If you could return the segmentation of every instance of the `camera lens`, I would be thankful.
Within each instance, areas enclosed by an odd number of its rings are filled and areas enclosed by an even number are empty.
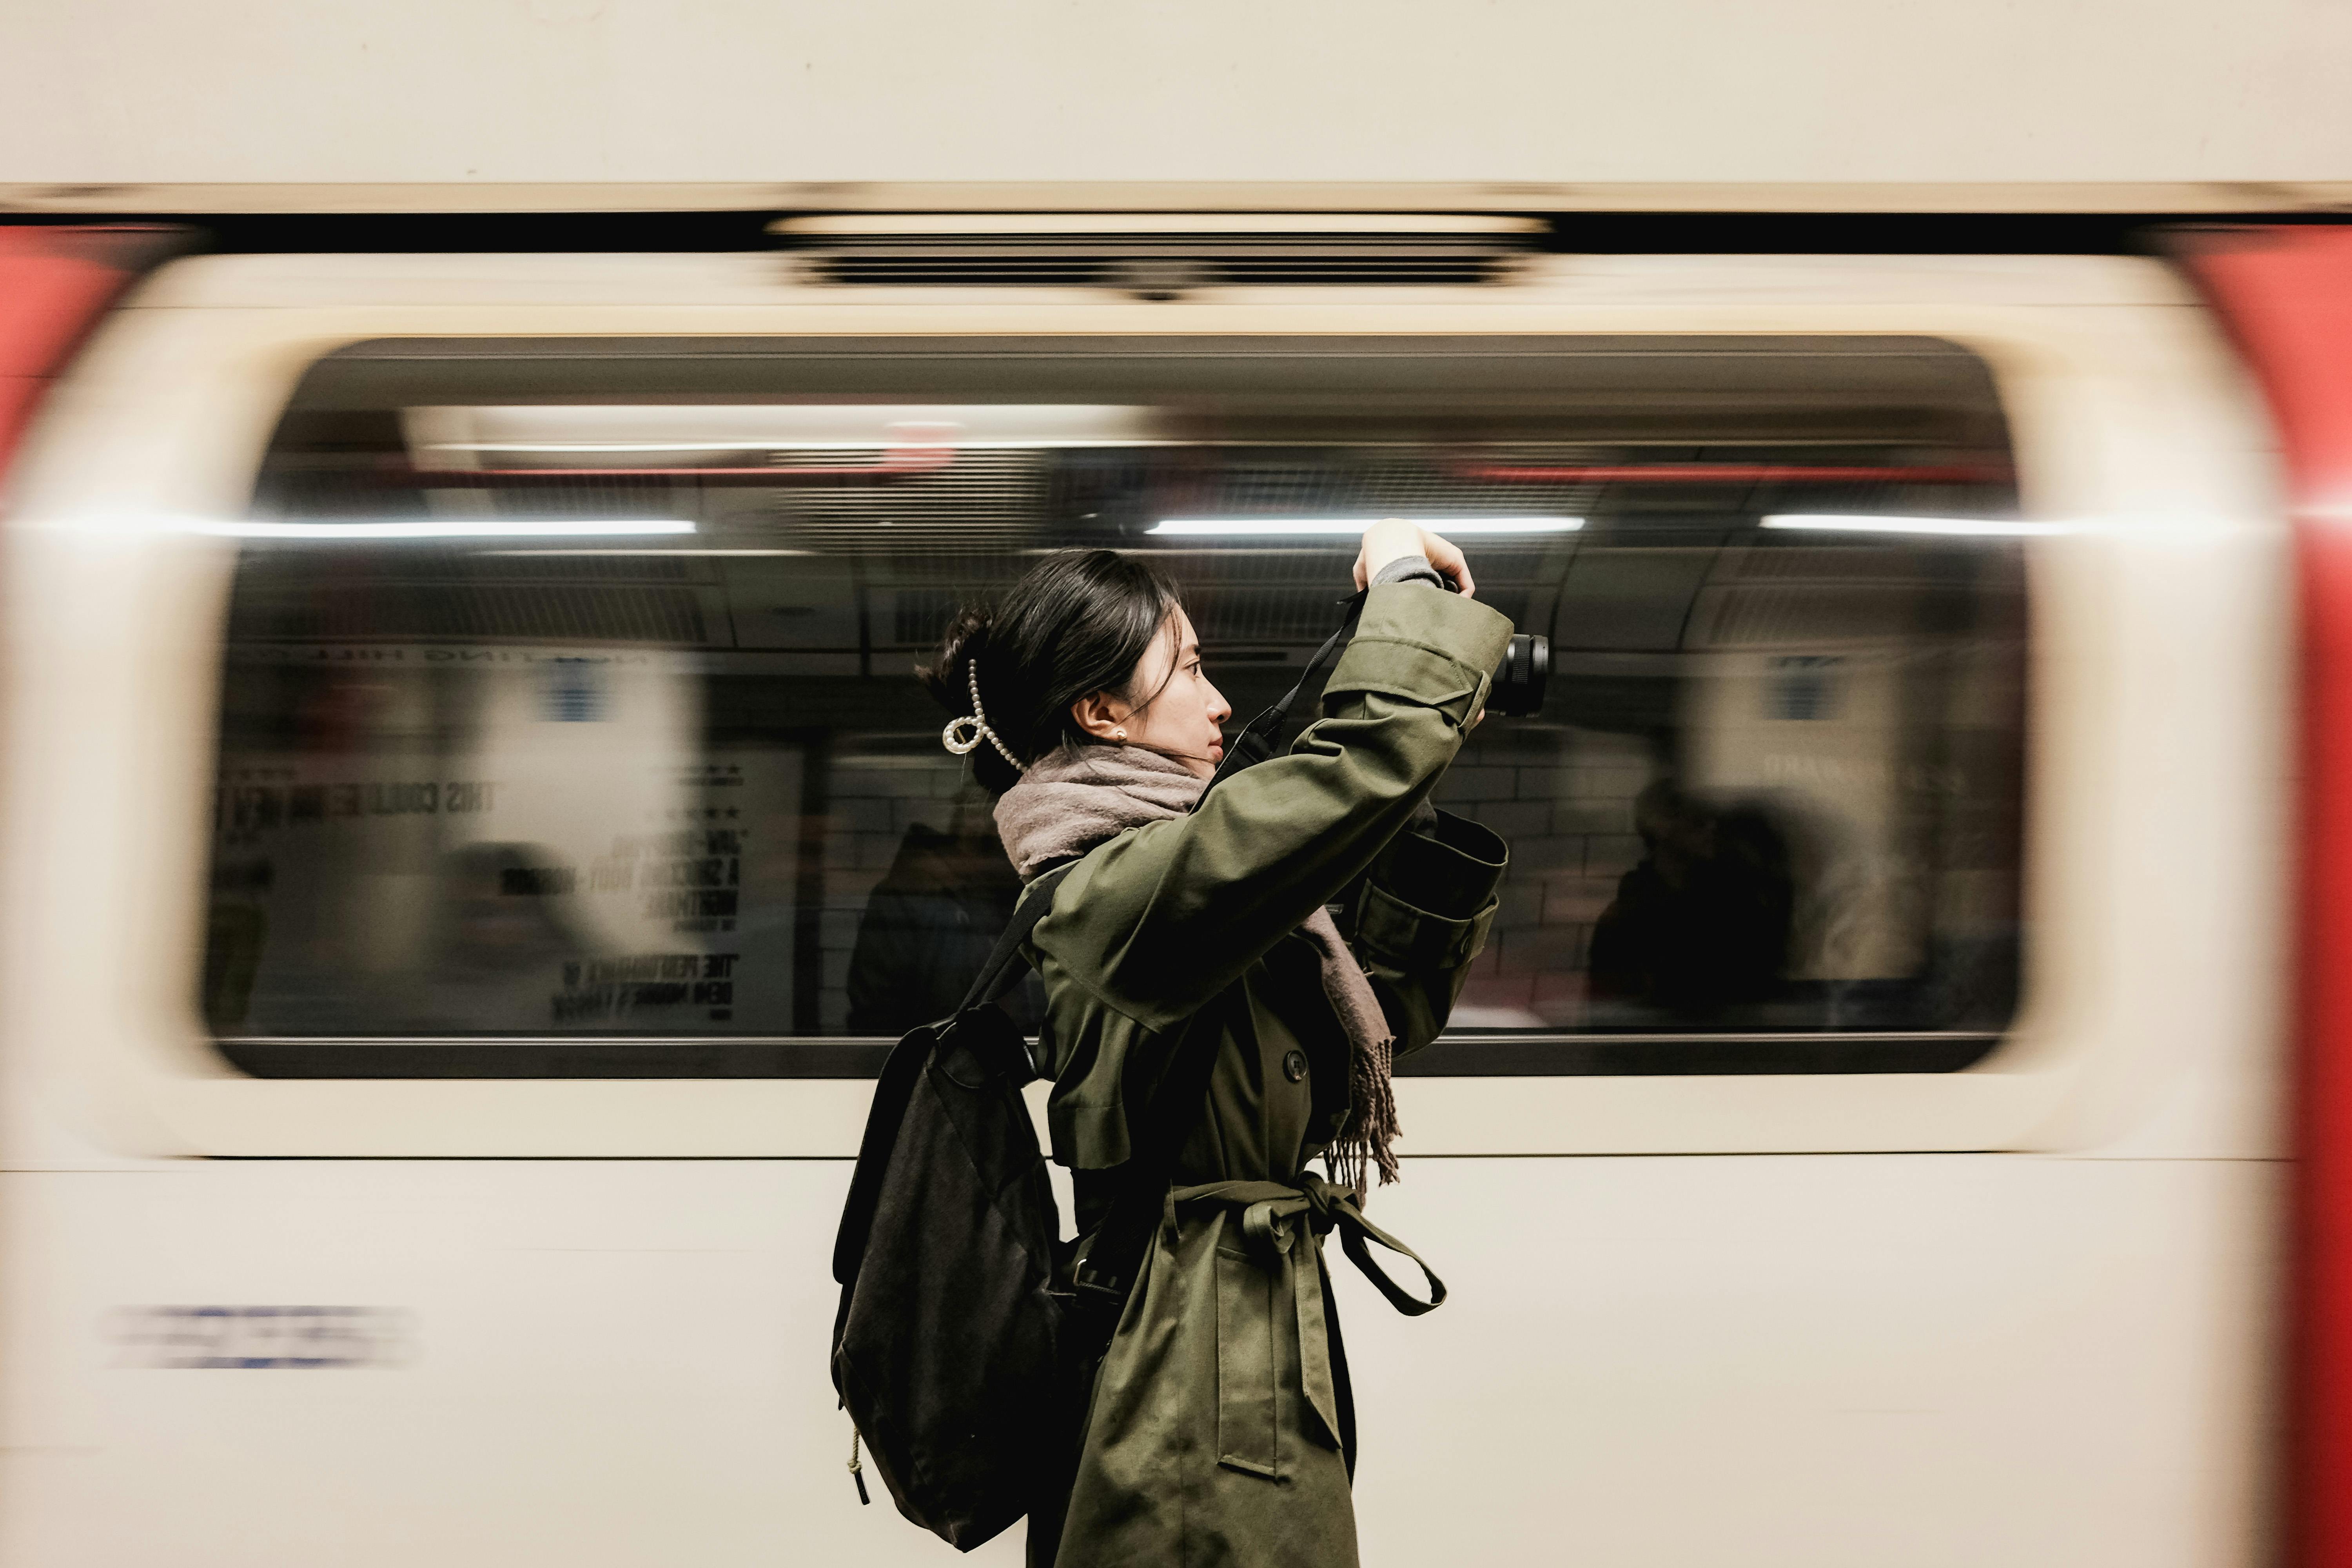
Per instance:
[[[1525,717],[1538,713],[1543,704],[1549,669],[1549,638],[1541,635],[1519,634],[1512,637],[1492,683],[1488,700],[1490,708],[1508,717]]]

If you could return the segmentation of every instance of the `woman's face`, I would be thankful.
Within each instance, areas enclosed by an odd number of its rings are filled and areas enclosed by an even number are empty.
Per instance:
[[[1082,726],[1104,739],[1117,741],[1117,731],[1125,730],[1125,742],[1154,750],[1181,761],[1200,778],[1210,778],[1223,755],[1221,725],[1232,714],[1230,705],[1203,673],[1197,637],[1189,617],[1179,607],[1138,663],[1125,699],[1102,694],[1082,700],[1076,710]]]

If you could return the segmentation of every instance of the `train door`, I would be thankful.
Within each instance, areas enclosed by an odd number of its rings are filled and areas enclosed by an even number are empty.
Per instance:
[[[1402,1081],[1407,1178],[1374,1205],[1454,1287],[1444,1311],[1407,1324],[1340,1279],[1367,1439],[1358,1479],[1368,1561],[2224,1563],[2255,1541],[2274,1183],[2284,553],[2252,416],[2198,306],[2159,266],[2105,259],[1545,258],[1500,281],[1150,279],[1120,289],[795,272],[776,258],[269,257],[178,263],[132,300],[64,387],[8,533],[5,1015],[15,1078],[7,1150],[13,1562],[905,1560],[941,1550],[854,1497],[824,1368],[830,1231],[880,1050],[954,990],[1013,892],[988,817],[910,672],[958,603],[1070,544],[1151,552],[1182,584],[1218,679],[1245,713],[1325,635],[1362,519],[1403,513],[1457,534],[1496,602],[1556,649],[1545,712],[1483,728],[1442,796],[1513,841],[1512,873],[1452,1029]]]

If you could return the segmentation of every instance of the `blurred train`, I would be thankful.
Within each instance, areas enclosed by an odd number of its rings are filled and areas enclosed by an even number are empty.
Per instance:
[[[1246,715],[1329,631],[1362,520],[1404,514],[1458,538],[1487,596],[1554,648],[1543,711],[1483,726],[1440,794],[1512,841],[1512,869],[1453,1027],[1401,1080],[1406,1177],[1373,1206],[1453,1287],[1444,1310],[1407,1324],[1341,1269],[1365,1436],[1357,1486],[1367,1563],[2128,1566],[2352,1562],[2352,230],[2310,224],[2179,237],[2174,255],[1575,255],[1510,217],[796,219],[779,250],[718,254],[206,254],[159,260],[153,236],[107,227],[0,226],[0,766],[1,1561],[12,1565],[921,1563],[948,1550],[856,1496],[825,1367],[831,1234],[879,1055],[957,991],[1016,891],[986,811],[910,673],[957,605],[1072,543],[1150,552],[1180,580],[1217,679]]]

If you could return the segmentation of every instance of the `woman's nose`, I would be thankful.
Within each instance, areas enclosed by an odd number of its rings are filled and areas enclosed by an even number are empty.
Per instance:
[[[1209,694],[1209,716],[1213,721],[1221,725],[1231,717],[1232,710],[1230,704],[1219,689],[1212,686]]]

